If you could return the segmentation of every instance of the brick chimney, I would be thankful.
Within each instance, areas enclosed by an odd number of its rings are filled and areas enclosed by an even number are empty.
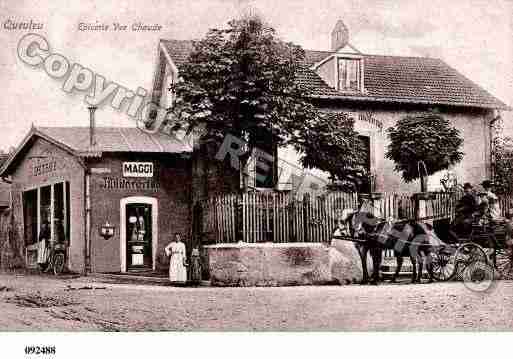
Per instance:
[[[95,135],[95,112],[97,108],[96,106],[90,106],[88,107],[90,118],[90,146],[92,147],[96,144]]]
[[[331,50],[333,51],[337,51],[347,45],[349,40],[349,34],[348,30],[346,26],[343,22],[342,20],[338,20],[331,34]]]

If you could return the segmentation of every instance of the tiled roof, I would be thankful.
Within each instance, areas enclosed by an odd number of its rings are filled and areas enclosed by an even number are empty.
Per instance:
[[[161,39],[162,44],[165,46],[168,52],[172,58],[174,63],[178,66],[187,61],[188,56],[192,52],[193,48],[193,41],[189,40],[167,40]]]
[[[4,162],[9,158],[9,154],[5,153],[0,153],[0,168]]]
[[[90,147],[89,127],[38,127],[32,128],[18,148],[0,168],[0,175],[6,175],[14,162],[16,161],[35,137],[41,137],[77,156],[90,157],[100,156],[106,152],[128,152],[151,153],[183,153],[192,151],[192,147],[187,142],[181,142],[174,138],[160,132],[153,134],[148,133],[137,128],[103,127],[96,127],[94,133],[95,145]]]
[[[362,55],[364,62],[364,94],[341,94],[327,84],[321,79],[312,78],[311,70],[302,71],[299,76],[299,81],[304,84],[312,96],[334,98],[340,97],[389,102],[402,102],[436,104],[508,109],[506,105],[479,86],[439,59],[420,57],[410,57],[371,55]],[[305,51],[305,65],[310,67],[333,54],[332,52],[318,51]]]
[[[329,85],[310,68],[334,53],[327,51],[319,51],[305,50],[305,65],[297,72],[297,80],[304,88],[309,96],[316,98],[341,99],[359,101],[430,104],[503,109],[509,110],[509,107],[482,88],[439,59],[420,57],[407,57],[372,55],[363,54],[364,64],[364,93],[341,93]],[[193,41],[179,40],[161,40],[173,61],[178,66],[187,60],[189,54],[193,48]]]
[[[107,127],[96,127],[94,131],[95,144],[92,148],[90,145],[90,132],[89,127],[38,127],[36,130],[61,143],[67,146],[79,154],[83,154],[101,152],[135,152],[158,153],[173,153],[190,152],[191,148],[186,144],[180,142],[172,137],[160,132],[153,134],[148,133],[137,128]]]

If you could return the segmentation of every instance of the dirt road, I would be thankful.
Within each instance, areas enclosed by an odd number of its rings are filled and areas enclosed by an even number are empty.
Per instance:
[[[338,286],[259,288],[179,288],[163,286],[102,283],[89,278],[57,279],[50,277],[11,275],[0,275],[0,330],[19,331],[63,330],[68,331],[94,330],[103,331],[263,330],[513,330],[513,281],[500,281],[491,292],[482,294],[469,291],[459,282],[412,285],[406,284],[371,286]]]

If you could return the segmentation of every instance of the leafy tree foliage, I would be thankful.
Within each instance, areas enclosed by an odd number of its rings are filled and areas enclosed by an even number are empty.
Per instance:
[[[179,67],[180,81],[174,85],[175,103],[170,110],[174,128],[191,131],[200,127],[206,132],[203,138],[219,142],[229,133],[245,140],[248,144],[246,149],[248,154],[256,147],[272,155],[276,147],[291,145],[300,151],[304,166],[328,171],[334,178],[351,180],[360,173],[348,169],[355,164],[356,149],[354,142],[353,122],[348,120],[345,115],[333,115],[319,114],[296,81],[296,75],[304,61],[304,51],[299,46],[281,41],[273,29],[257,17],[248,16],[244,18],[230,21],[226,29],[211,29],[202,40],[194,42],[194,48],[188,60]]]
[[[387,158],[395,162],[395,170],[400,173],[406,182],[410,182],[416,179],[420,178],[419,167],[419,161],[423,161],[426,166],[427,174],[431,175],[439,171],[446,169],[462,160],[463,154],[460,150],[463,141],[458,130],[450,125],[449,121],[437,114],[432,114],[424,116],[408,116],[398,121],[395,126],[388,129],[388,134],[390,141],[386,155]]]
[[[502,194],[509,194],[513,193],[513,138],[500,136],[493,139],[494,165],[494,176],[495,192]]]
[[[343,113],[334,112],[336,113],[321,113],[313,120],[307,123],[302,133],[296,140],[296,149],[304,154],[302,158],[302,163],[305,168],[320,168],[330,173],[334,182],[332,187],[340,190],[349,191],[358,191],[361,187],[368,175],[365,165],[365,150],[358,138],[358,134],[354,129],[354,119]]]
[[[188,61],[178,69],[182,80],[174,88],[177,97],[172,111],[189,128],[204,125],[209,136],[222,138],[228,132],[245,137],[251,146],[260,141],[262,136],[266,136],[278,145],[284,144],[290,130],[313,115],[311,105],[304,100],[300,89],[294,80],[297,69],[304,56],[304,51],[299,47],[276,39],[274,30],[257,18],[248,17],[243,19],[230,21],[227,29],[213,29],[208,32],[205,38],[195,43]]]

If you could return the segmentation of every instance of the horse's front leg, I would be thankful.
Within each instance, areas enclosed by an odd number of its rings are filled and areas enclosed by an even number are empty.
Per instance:
[[[419,253],[416,258],[416,259],[418,262],[418,273],[417,280],[416,278],[417,283],[422,283],[423,265],[423,259],[421,255]]]
[[[362,279],[361,284],[367,284],[369,281],[369,277],[367,267],[367,254],[369,250],[367,246],[363,245],[357,245],[357,249],[359,253],[362,265],[363,278]]]
[[[412,276],[411,283],[416,283],[417,281],[417,263],[416,256],[410,256],[410,258],[412,265]]]
[[[391,282],[393,282],[395,283],[402,267],[403,263],[403,257],[397,254],[398,253],[393,253],[395,254],[396,262],[396,269],[394,274],[391,280]]]

